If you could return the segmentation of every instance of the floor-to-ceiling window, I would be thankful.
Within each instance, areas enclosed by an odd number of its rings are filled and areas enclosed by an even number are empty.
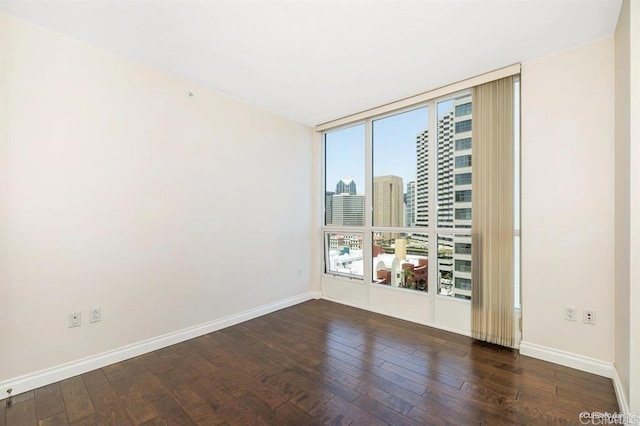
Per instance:
[[[472,156],[473,102],[471,90],[465,89],[396,110],[363,118],[322,132],[324,167],[324,224],[323,228],[324,260],[323,291],[328,297],[380,311],[441,325],[445,328],[468,331],[469,307],[473,287],[471,245],[473,160]]]

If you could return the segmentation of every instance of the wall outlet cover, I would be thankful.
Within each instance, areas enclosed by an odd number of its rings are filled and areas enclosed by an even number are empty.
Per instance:
[[[594,309],[584,309],[583,312],[583,321],[585,324],[594,325],[596,324],[596,313]]]
[[[69,328],[72,328],[81,326],[81,312],[73,312],[69,314]]]
[[[576,321],[577,319],[577,311],[575,306],[567,305],[566,305],[564,309],[564,314],[565,320],[572,321]]]
[[[101,320],[101,308],[97,307],[93,308],[91,308],[89,312],[89,319],[90,323],[94,323],[102,321]]]

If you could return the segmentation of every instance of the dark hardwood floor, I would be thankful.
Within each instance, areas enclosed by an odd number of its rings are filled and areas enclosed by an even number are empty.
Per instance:
[[[493,424],[579,424],[579,412],[616,412],[618,408],[611,380],[520,355],[515,351],[476,342],[466,337],[321,300],[304,303],[213,333],[22,394],[0,402],[0,426],[27,425],[129,425],[133,424],[200,425],[236,424],[261,425],[364,424],[368,425]]]

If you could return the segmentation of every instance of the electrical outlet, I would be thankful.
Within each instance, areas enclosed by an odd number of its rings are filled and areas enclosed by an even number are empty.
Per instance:
[[[565,320],[571,321],[575,321],[577,320],[576,315],[576,307],[574,306],[566,305],[564,309],[565,315]]]
[[[93,308],[91,308],[89,312],[89,319],[90,323],[94,323],[102,321],[101,320],[101,308],[97,307]]]
[[[74,312],[69,314],[69,328],[77,327],[81,326],[81,312]]]
[[[584,309],[583,312],[583,322],[586,324],[595,325],[596,323],[596,314],[595,310],[591,309]]]

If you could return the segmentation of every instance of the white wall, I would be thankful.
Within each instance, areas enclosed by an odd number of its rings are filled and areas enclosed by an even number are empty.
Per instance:
[[[616,307],[615,366],[619,378],[624,400],[628,410],[634,412],[640,411],[640,265],[638,261],[640,257],[640,100],[640,19],[640,5],[636,2],[624,0],[615,33],[615,42],[616,134],[616,197],[615,201],[616,215]]]
[[[573,49],[525,63],[522,67],[522,163],[521,174],[523,342],[558,351],[563,351],[607,362],[613,362],[614,356],[614,80],[614,46],[612,36]],[[582,323],[582,308],[594,308],[597,312],[595,326]],[[579,317],[577,322],[565,321],[563,308],[566,304],[578,307]]]
[[[630,86],[630,65],[629,14],[630,2],[623,2],[615,34],[615,78],[616,100],[615,111],[616,127],[615,132],[616,140],[615,163],[615,228],[616,234],[615,263],[615,366],[620,379],[623,393],[628,399],[629,391],[629,349],[630,325],[629,321],[630,307],[630,288],[629,284],[630,260],[629,254],[630,194],[629,190],[630,182],[630,125]]]
[[[0,142],[1,226],[0,230],[1,338],[4,347],[0,364],[0,383],[4,380],[231,315],[310,291],[312,216],[312,129],[90,46],[0,14],[0,76],[3,124]],[[84,324],[79,328],[67,328],[67,314],[82,310]],[[101,306],[103,319],[99,324],[88,324],[88,308]]]
[[[640,412],[640,4],[635,1],[627,1],[631,4],[630,19],[630,65],[631,69],[630,76],[630,209],[630,260],[630,303],[631,307],[630,318],[630,381],[629,408],[630,412]]]

